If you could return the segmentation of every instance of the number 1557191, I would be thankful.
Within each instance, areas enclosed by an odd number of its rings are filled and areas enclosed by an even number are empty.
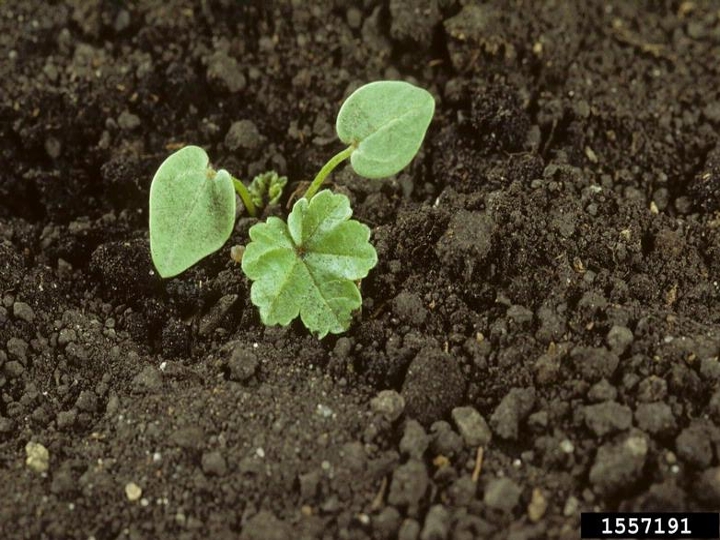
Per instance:
[[[590,538],[712,538],[716,539],[720,538],[720,513],[673,513],[583,513],[581,517],[581,538]]]
[[[641,532],[644,536],[649,534],[661,536],[668,534],[672,535],[679,534],[690,536],[691,532],[689,528],[689,519],[672,517],[665,519],[661,518],[641,517],[614,517],[614,518],[602,518],[603,529],[601,533],[605,534],[636,535]]]

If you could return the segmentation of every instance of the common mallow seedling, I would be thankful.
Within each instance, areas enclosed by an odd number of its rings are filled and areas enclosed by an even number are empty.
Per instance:
[[[373,179],[394,175],[409,164],[419,149],[434,112],[434,99],[426,90],[399,81],[380,81],[361,86],[343,103],[336,121],[337,135],[348,146],[331,158],[318,173],[303,196],[294,205],[286,221],[272,216],[249,230],[251,242],[246,246],[242,260],[242,270],[252,282],[250,301],[259,308],[261,320],[267,325],[286,325],[299,316],[306,327],[321,338],[330,333],[341,333],[349,328],[353,312],[361,306],[362,300],[358,284],[377,263],[377,253],[369,242],[370,232],[368,227],[351,218],[350,202],[346,196],[319,189],[330,172],[349,157],[353,170],[361,176]],[[255,216],[260,208],[278,202],[287,179],[271,172],[256,177],[248,188],[224,170],[215,171],[210,167],[208,156],[200,147],[188,146],[169,156],[155,174],[150,191],[150,238],[152,259],[160,275],[165,278],[175,276],[218,249],[228,240],[234,225],[237,193],[250,215]]]

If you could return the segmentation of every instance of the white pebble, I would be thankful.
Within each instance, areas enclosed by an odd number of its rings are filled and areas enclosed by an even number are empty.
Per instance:
[[[560,449],[565,453],[569,454],[573,453],[575,449],[573,443],[568,439],[564,439],[560,444]]]
[[[132,502],[136,501],[140,498],[142,494],[142,490],[137,484],[133,482],[129,482],[125,487],[125,492],[128,500]]]

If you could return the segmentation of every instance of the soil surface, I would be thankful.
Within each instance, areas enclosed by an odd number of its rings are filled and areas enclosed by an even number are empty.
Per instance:
[[[720,506],[720,28],[720,7],[713,2],[566,2],[441,0],[193,1],[30,0],[0,3],[0,486],[0,536],[4,539],[367,539],[578,538],[581,511],[717,510]],[[330,187],[351,197],[356,218],[371,226],[380,263],[362,283],[364,306],[347,334],[316,340],[300,325],[265,329],[249,299],[249,283],[230,256],[230,246],[245,243],[252,220],[242,214],[226,247],[175,279],[159,280],[148,255],[147,200],[152,173],[169,153],[187,143],[205,147],[214,163],[245,179],[271,168],[291,178],[280,209],[341,145],[334,136],[334,117],[344,97],[361,84],[377,79],[404,79],[428,88],[437,99],[437,113],[417,159],[394,179],[361,180],[347,167],[332,174]]]

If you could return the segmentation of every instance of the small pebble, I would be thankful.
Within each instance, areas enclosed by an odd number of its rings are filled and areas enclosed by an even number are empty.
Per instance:
[[[125,110],[118,116],[117,123],[120,128],[125,131],[131,131],[135,129],[140,126],[141,122],[140,118],[136,115],[131,113],[127,110]]]
[[[131,22],[131,16],[129,11],[125,9],[121,9],[117,14],[113,26],[114,30],[119,33],[123,31],[129,27]]]
[[[353,29],[357,29],[361,28],[363,15],[361,10],[355,7],[349,7],[346,13],[346,19],[349,27]]]
[[[234,151],[240,149],[254,149],[260,146],[264,139],[257,127],[251,120],[240,120],[232,124],[225,137],[225,144],[230,150]]]
[[[370,402],[371,408],[374,412],[380,414],[390,422],[395,422],[403,414],[405,407],[405,400],[396,390],[382,390]]]
[[[563,511],[563,515],[566,517],[570,517],[574,515],[577,511],[579,507],[579,501],[576,497],[571,495],[566,501]]]
[[[6,344],[7,352],[10,357],[14,358],[24,364],[27,359],[27,353],[29,346],[27,342],[19,338],[13,337],[8,340]]]
[[[408,455],[413,458],[420,459],[422,458],[429,445],[430,439],[422,425],[418,421],[410,419],[405,424],[403,435],[399,444],[399,448],[402,454]]]
[[[510,512],[518,504],[520,496],[522,492],[521,488],[512,480],[506,477],[502,477],[491,480],[486,487],[484,497],[484,503],[488,506],[495,509]]]
[[[436,456],[443,456],[447,458],[453,457],[461,452],[463,448],[463,440],[452,428],[446,421],[439,421],[432,424],[430,431],[432,435],[431,446],[432,453]]]
[[[632,424],[632,411],[628,406],[620,404],[614,401],[608,401],[601,403],[584,407],[583,410],[586,425],[598,438],[613,432],[622,431],[630,428]]]
[[[402,291],[392,302],[393,313],[401,320],[406,322],[414,326],[421,326],[426,320],[428,312],[424,305],[422,300],[418,294],[405,291]]]
[[[214,82],[224,89],[232,93],[240,92],[246,87],[247,81],[237,61],[226,53],[222,51],[218,51],[211,56],[208,63],[207,74],[208,81]]]
[[[19,362],[14,360],[8,362],[4,364],[3,369],[4,374],[9,378],[12,379],[16,378],[23,374],[24,370],[24,366]]]
[[[560,448],[563,453],[570,454],[574,452],[575,448],[573,443],[569,439],[565,439],[559,444]]]
[[[80,411],[91,412],[97,411],[98,401],[97,397],[94,392],[93,392],[85,390],[80,393],[75,405]]]
[[[544,516],[548,506],[548,502],[540,488],[533,489],[531,500],[528,506],[527,511],[529,519],[533,522],[537,522]]]
[[[139,500],[142,495],[142,490],[137,484],[133,482],[128,482],[125,487],[125,493],[129,501],[132,502]]]
[[[514,440],[518,438],[520,422],[530,414],[535,404],[535,387],[527,388],[514,388],[510,390],[502,400],[493,413],[490,419],[490,423],[494,432],[498,434],[501,438]]]
[[[26,303],[22,302],[15,302],[13,305],[13,315],[17,318],[26,322],[31,323],[34,321],[35,316],[34,312],[30,306]]]
[[[470,447],[485,446],[490,442],[492,435],[491,431],[486,421],[475,408],[469,406],[465,407],[458,407],[452,410],[451,415],[453,420],[465,442],[466,445]]]
[[[69,411],[62,411],[58,413],[56,418],[57,426],[59,430],[63,430],[71,428],[75,423],[77,416],[76,410],[71,410]]]
[[[244,344],[240,344],[234,348],[228,360],[228,367],[230,372],[229,376],[230,380],[241,382],[245,382],[252,378],[256,372],[259,364],[256,354]]]
[[[62,144],[56,137],[50,136],[45,141],[44,145],[46,152],[51,159],[57,159],[61,155],[62,151]]]
[[[609,347],[617,354],[622,355],[632,343],[634,339],[632,331],[628,327],[614,325],[607,334],[606,340]]]
[[[406,404],[406,415],[420,421],[423,425],[428,425],[450,413],[450,411],[461,403],[465,392],[466,382],[458,361],[453,357],[436,347],[426,347],[420,350],[409,366],[401,392]]]
[[[596,492],[607,496],[615,493],[630,486],[641,477],[649,449],[645,434],[640,433],[632,433],[623,440],[618,442],[610,442],[600,446],[596,454],[594,462],[590,470],[589,479]]]
[[[26,457],[26,466],[37,473],[45,473],[49,468],[49,451],[41,444],[30,441],[25,445]]]

